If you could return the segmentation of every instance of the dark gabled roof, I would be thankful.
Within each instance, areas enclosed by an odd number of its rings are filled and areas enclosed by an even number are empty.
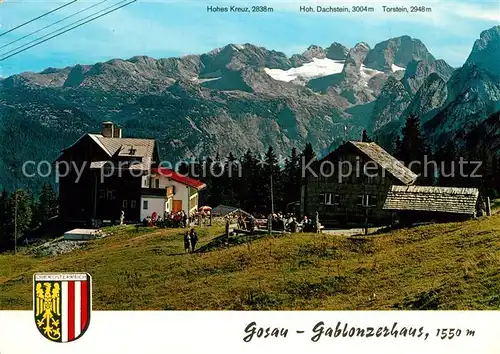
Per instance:
[[[211,214],[215,216],[219,216],[223,217],[229,215],[239,212],[249,216],[251,216],[251,214],[237,207],[228,206],[224,205],[219,205],[211,210]]]
[[[108,152],[109,156],[132,157],[142,157],[142,162],[145,166],[149,166],[153,160],[155,145],[155,139],[123,138],[115,138],[105,137],[100,134],[89,134],[89,136]],[[135,154],[131,156],[130,151],[131,149],[135,150]]]
[[[476,208],[479,196],[479,192],[477,188],[464,188],[448,187],[426,186],[392,186],[382,209],[391,210],[424,211],[472,215],[476,212]]]
[[[128,138],[117,138],[105,137],[100,134],[96,134],[86,133],[70,146],[64,149],[63,152],[69,150],[85,137],[88,137],[94,141],[107,155],[110,159],[115,156],[122,158],[139,158],[140,161],[132,165],[127,169],[132,169],[149,170],[157,154],[155,156],[156,143],[154,139]],[[105,165],[107,161],[93,161],[90,168],[99,169]],[[63,155],[62,153],[57,160],[59,160]]]
[[[351,141],[350,143],[385,170],[406,185],[410,185],[414,183],[418,176],[408,168],[401,162],[391,155],[385,150],[375,143],[371,142],[371,143]]]
[[[418,176],[393,156],[377,144],[372,142],[371,143],[354,141],[348,141],[332,152],[323,159],[327,159],[336,155],[346,148],[351,147],[358,151],[368,158],[373,161],[392,176],[401,182],[406,185],[412,185],[416,180]]]

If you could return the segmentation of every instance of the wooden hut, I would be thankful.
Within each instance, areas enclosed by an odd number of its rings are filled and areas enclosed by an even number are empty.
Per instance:
[[[387,195],[393,185],[411,185],[417,180],[417,175],[382,148],[374,143],[348,141],[316,163],[315,168],[316,175],[311,174],[304,178],[301,194],[301,214],[312,216],[319,212],[321,223],[328,226],[360,224],[388,224],[391,220],[391,212],[382,208]],[[345,170],[349,165],[352,169],[349,174]]]
[[[383,209],[393,212],[396,217],[402,222],[407,223],[418,221],[439,221],[462,220],[472,218],[482,213],[482,205],[480,198],[479,190],[475,188],[442,187],[436,186],[400,186],[394,185],[389,192],[384,204]]]

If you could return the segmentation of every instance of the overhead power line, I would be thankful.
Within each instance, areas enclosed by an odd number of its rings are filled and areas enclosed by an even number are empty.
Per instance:
[[[89,10],[100,5],[105,2],[110,1],[108,0],[104,0],[95,4],[85,8],[77,12],[62,19],[52,23],[44,27],[39,29],[19,38],[4,45],[0,46],[0,50],[29,37],[38,33],[46,29],[54,26],[71,18]]]
[[[79,0],[72,0],[72,1],[52,10],[41,15],[35,18],[21,24],[5,32],[1,33],[0,32],[0,37],[1,37],[18,29],[31,23],[48,15],[57,11],[74,3]]]
[[[129,0],[124,0],[120,2],[95,13],[75,22],[55,31],[21,46],[2,54],[0,58],[0,61],[3,61],[16,55],[50,40],[84,25],[88,23],[98,19],[108,14],[116,11],[137,1],[138,0],[132,0],[124,4],[113,9],[96,16],[95,15],[110,8]],[[77,25],[73,24],[80,22],[90,17],[91,18]],[[69,27],[70,25],[71,27],[61,32],[60,31],[65,28]],[[49,36],[56,32],[60,32],[51,36]],[[11,53],[17,49],[21,49],[19,50],[13,53]],[[29,45],[34,42],[36,43]],[[46,38],[47,36],[51,37]]]

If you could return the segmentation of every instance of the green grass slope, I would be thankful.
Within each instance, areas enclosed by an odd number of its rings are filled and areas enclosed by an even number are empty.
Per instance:
[[[64,255],[38,258],[30,254],[0,255],[0,309],[21,309],[28,310],[32,308],[32,276],[34,272],[51,271],[87,271],[93,276],[93,310],[223,310],[269,310],[273,309],[306,310],[457,309],[500,309],[500,214],[490,217],[459,223],[439,224],[399,230],[363,238],[308,234],[299,234],[276,237],[264,237],[257,239],[233,238],[228,248],[216,240],[215,236],[223,231],[219,228],[199,229],[200,243],[204,251],[193,254],[184,254],[182,230],[163,230],[149,229],[140,231],[127,227],[108,229],[111,235],[102,239],[89,242],[87,247]]]

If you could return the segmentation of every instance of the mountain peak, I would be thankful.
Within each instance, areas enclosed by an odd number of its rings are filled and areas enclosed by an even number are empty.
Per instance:
[[[326,51],[321,47],[317,45],[310,45],[307,49],[302,55],[302,56],[308,60],[312,60],[313,58],[322,59],[326,58]]]
[[[369,45],[365,42],[360,42],[356,44],[354,48],[365,48],[369,50],[371,49]]]
[[[416,93],[419,88],[429,75],[433,73],[437,73],[444,81],[448,81],[451,76],[453,72],[453,68],[447,64],[444,60],[417,60],[413,59],[408,63],[403,80],[405,86],[411,93]]]
[[[333,42],[327,49],[326,47],[326,56],[328,59],[337,60],[345,60],[349,51],[349,49],[343,45],[337,42]]]
[[[487,30],[481,31],[480,38],[475,41],[473,48],[465,64],[474,65],[493,74],[493,75],[500,76],[500,65],[498,64],[500,60],[500,26],[495,26]]]
[[[377,44],[375,46],[368,54],[364,62],[367,67],[383,71],[391,71],[393,65],[404,68],[406,68],[407,64],[412,60],[429,60],[434,61],[435,59],[425,46],[419,39],[413,38],[407,35],[403,35],[403,36],[392,38]]]
[[[325,49],[326,53],[326,57],[329,59],[336,60],[343,60],[347,57],[347,53],[349,53],[349,49],[343,45],[337,42],[333,42],[329,47]]]
[[[316,45],[310,45],[307,49],[307,51],[316,50],[321,50],[324,49],[320,46]]]
[[[351,49],[349,51],[347,55],[344,68],[344,72],[347,73],[355,72],[359,72],[362,64],[368,54],[370,50],[370,46],[364,42],[359,42]]]

